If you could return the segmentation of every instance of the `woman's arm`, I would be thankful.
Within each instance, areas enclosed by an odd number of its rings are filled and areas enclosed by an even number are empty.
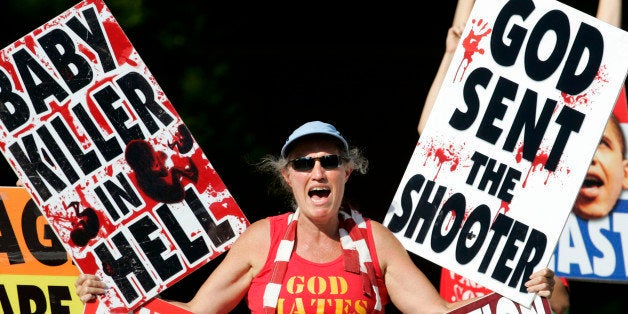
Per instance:
[[[445,51],[439,67],[426,97],[423,107],[418,126],[418,133],[421,134],[435,101],[454,54],[455,50],[465,26],[474,4],[476,0],[458,0],[452,23],[452,25],[448,30],[446,38]]]
[[[266,261],[270,244],[269,219],[263,219],[250,225],[229,250],[225,258],[206,280],[191,301],[187,303],[172,302],[195,313],[227,313],[237,306],[246,294],[254,277],[259,273]]]

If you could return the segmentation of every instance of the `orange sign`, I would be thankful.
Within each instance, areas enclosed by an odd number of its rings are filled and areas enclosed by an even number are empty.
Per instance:
[[[83,305],[76,295],[75,291],[74,282],[79,272],[61,243],[25,189],[20,187],[0,187],[0,301],[0,307],[3,313],[79,313],[83,311]]]

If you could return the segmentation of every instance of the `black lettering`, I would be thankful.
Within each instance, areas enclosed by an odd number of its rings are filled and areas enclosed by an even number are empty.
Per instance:
[[[490,226],[490,219],[491,215],[490,208],[483,204],[471,211],[471,212],[465,221],[460,232],[456,246],[456,251],[455,255],[456,261],[463,265],[468,263],[473,260],[480,250],[487,236]],[[471,229],[477,223],[480,227],[478,234],[474,234]],[[472,246],[466,246],[467,242],[471,242]]]
[[[74,183],[78,181],[80,177],[76,172],[72,165],[64,154],[61,148],[55,140],[55,139],[47,128],[47,125],[42,125],[37,129],[37,133],[42,141],[46,145],[45,149],[49,151],[55,160],[57,164],[59,169],[61,169],[70,183]]]
[[[469,174],[465,183],[472,186],[481,168],[487,164],[489,157],[477,151],[475,151],[471,158],[473,162],[473,164],[469,173]]]
[[[418,243],[423,243],[432,223],[443,198],[446,188],[441,186],[437,190],[435,195],[432,201],[429,201],[435,182],[428,180],[416,206],[414,212],[404,235],[408,238],[412,238],[420,219],[424,219],[424,221],[415,240]],[[403,193],[411,201],[411,195]]]
[[[117,80],[116,81],[129,102],[138,114],[138,115],[151,135],[158,131],[159,127],[150,114],[151,113],[157,118],[166,126],[170,124],[174,119],[165,109],[156,102],[153,89],[145,77],[138,73],[134,72],[130,72]]]
[[[505,164],[499,164],[497,170],[495,170],[496,160],[491,158],[490,158],[483,174],[478,185],[478,189],[484,191],[486,190],[486,187],[490,182],[491,186],[489,189],[488,193],[493,196],[496,194],[502,178],[503,177],[507,167]]]
[[[100,107],[109,119],[118,134],[123,140],[125,144],[131,141],[131,140],[144,138],[141,128],[137,123],[133,123],[131,126],[127,126],[127,122],[132,119],[122,106],[113,105],[121,99],[116,93],[111,86],[105,86],[104,88],[94,93],[93,97],[100,106]]]
[[[46,297],[44,293],[39,287],[30,285],[17,285],[17,290],[19,307],[20,313],[41,314],[45,313],[47,309],[47,302]],[[32,303],[35,307],[35,309],[30,308]]]
[[[536,24],[530,35],[524,56],[525,60],[525,69],[528,76],[537,81],[542,81],[550,77],[560,65],[569,43],[570,30],[569,25],[569,20],[566,14],[561,11],[553,10],[546,13]],[[541,43],[546,33],[553,32],[556,40],[552,53],[544,60],[540,60],[538,51]]]
[[[204,227],[207,234],[215,247],[219,247],[231,240],[235,237],[235,233],[230,225],[229,221],[225,220],[217,225],[216,222],[209,214],[203,203],[202,203],[193,189],[191,188],[186,190],[185,199],[190,208],[202,227]]]
[[[551,171],[555,170],[562,156],[565,147],[572,132],[578,133],[582,125],[585,115],[578,111],[567,106],[563,106],[556,121],[561,127],[553,145],[545,166],[545,168]]]
[[[105,37],[99,21],[93,7],[87,7],[82,13],[87,23],[84,25],[77,16],[71,17],[66,24],[75,34],[83,40],[97,53],[104,72],[106,73],[117,68],[107,42],[107,38]]]
[[[38,261],[43,264],[49,266],[57,266],[62,265],[67,262],[68,258],[67,253],[61,242],[53,231],[49,224],[44,224],[43,238],[50,241],[51,245],[47,246],[40,242],[37,230],[37,219],[44,219],[41,212],[32,199],[30,199],[26,204],[22,216],[22,228],[25,242],[29,250]]]
[[[21,96],[14,92],[14,87],[11,80],[1,68],[0,71],[0,119],[8,130],[10,133],[28,121],[30,114],[30,109],[25,101]]]
[[[46,113],[49,109],[45,101],[49,97],[54,96],[60,104],[68,97],[68,93],[54,79],[42,66],[38,61],[38,59],[34,57],[25,49],[18,49],[13,56],[16,67],[24,84],[24,86],[30,97],[31,102],[37,114]],[[30,75],[34,75],[40,83],[37,85],[35,78]]]
[[[135,209],[142,205],[142,200],[128,180],[125,174],[119,173],[116,176],[118,183],[108,180],[104,181],[104,187],[108,194],[114,201],[117,207],[115,209],[104,192],[100,187],[95,188],[95,191],[101,201],[105,206],[105,208],[114,221],[117,221],[121,216],[117,213],[121,213],[123,217],[127,216],[131,211],[127,204],[131,204]]]
[[[509,191],[513,189],[515,185],[515,182],[519,180],[521,176],[521,172],[504,164],[499,164],[496,171],[495,168],[497,161],[476,151],[472,156],[471,159],[473,163],[471,170],[466,180],[467,185],[468,184],[472,186],[481,169],[486,165],[486,169],[482,175],[477,189],[484,191],[490,182],[491,186],[488,192],[491,196],[497,194],[500,199],[506,202],[511,202],[513,195]]]
[[[22,254],[15,234],[9,218],[7,212],[4,201],[0,201],[0,253],[5,252],[8,258],[9,264],[22,264],[25,262]]]
[[[64,301],[71,301],[72,297],[68,287],[66,286],[49,286],[48,291],[50,299],[50,312],[54,314],[70,314],[70,310],[69,306],[66,306],[61,303]]]
[[[454,241],[457,234],[464,219],[466,201],[464,196],[460,193],[456,193],[449,198],[443,205],[436,218],[432,229],[431,246],[436,253],[441,253]],[[453,213],[454,220],[446,234],[441,234],[443,229],[443,224],[447,215],[451,210]]]
[[[491,277],[501,282],[505,282],[510,275],[513,269],[506,265],[508,261],[513,260],[517,252],[518,248],[515,244],[516,241],[524,242],[527,232],[528,226],[516,220],[509,233],[503,249],[498,259],[492,274]]]
[[[204,241],[203,237],[199,237],[192,241],[188,237],[182,228],[175,215],[171,211],[167,204],[165,204],[156,209],[156,212],[176,243],[179,248],[189,263],[194,263],[209,254],[210,250],[207,243]]]
[[[510,152],[513,152],[521,134],[523,133],[523,140],[522,158],[527,160],[533,162],[546,132],[557,102],[551,99],[547,99],[537,122],[536,121],[537,93],[531,90],[527,90],[523,98],[506,139],[504,143],[503,149]],[[522,132],[525,127],[525,133]]]
[[[507,108],[502,101],[505,98],[510,100],[514,100],[517,92],[518,85],[511,81],[502,77],[500,77],[495,88],[476,134],[478,138],[494,145],[502,132],[502,130],[494,125],[493,121],[497,119],[502,120],[505,114]]]
[[[477,68],[470,73],[463,87],[463,97],[464,101],[467,106],[467,111],[463,112],[457,108],[450,118],[449,123],[452,127],[458,130],[466,130],[471,126],[477,117],[478,113],[479,113],[480,103],[476,93],[476,86],[487,87],[493,74],[489,69],[483,68]]]
[[[3,284],[0,284],[0,306],[3,312],[4,313],[8,314],[12,314],[14,313],[5,287]]]
[[[68,150],[69,156],[73,157],[79,167],[84,175],[87,175],[99,168],[102,165],[98,158],[95,151],[91,150],[84,152],[80,145],[77,142],[75,137],[69,131],[66,125],[60,117],[55,117],[50,122],[61,140],[62,140]],[[73,183],[77,181],[70,181]]]
[[[42,177],[58,192],[62,191],[67,186],[64,182],[42,160],[39,151],[32,134],[28,134],[20,138],[24,145],[25,151],[22,150],[17,142],[10,145],[9,150],[13,155],[15,160],[24,172],[25,176],[29,178],[31,184],[35,189],[43,202],[50,198],[52,194],[42,179]]]
[[[120,216],[117,211],[109,200],[104,192],[104,190],[99,186],[98,186],[94,188],[94,191],[98,197],[98,198],[103,205],[106,211],[112,219],[112,222],[117,222],[120,218]]]
[[[173,276],[184,269],[175,252],[169,252],[171,256],[165,259],[161,255],[168,250],[159,236],[151,240],[151,234],[154,234],[158,229],[157,225],[150,217],[146,215],[128,226],[131,233],[132,233],[136,241],[159,275],[162,281],[166,282]]]
[[[513,195],[509,192],[514,189],[516,181],[519,181],[521,177],[521,173],[519,170],[509,167],[498,194],[498,198],[508,203],[512,202]]]
[[[106,140],[100,132],[100,128],[95,125],[92,116],[86,112],[81,104],[76,104],[72,109],[77,118],[85,129],[93,143],[95,144],[99,151],[106,161],[110,161],[122,154],[123,150],[120,144],[115,136],[111,136]]]
[[[492,56],[496,63],[502,66],[511,66],[515,63],[527,34],[527,30],[515,23],[510,27],[510,20],[515,16],[519,16],[524,22],[535,8],[533,1],[527,0],[511,1],[507,2],[497,16],[494,25],[490,43]],[[510,32],[506,36],[505,31],[510,28]]]
[[[94,251],[102,263],[102,268],[104,272],[112,278],[125,299],[130,304],[140,296],[133,285],[127,277],[129,275],[134,275],[145,291],[149,291],[157,285],[150,275],[150,273],[140,258],[129,243],[122,232],[118,232],[117,234],[110,236],[111,241],[119,253],[121,257],[117,259],[114,257],[105,243],[101,243],[94,248]]]
[[[586,89],[592,83],[596,76],[601,63],[604,51],[604,40],[599,30],[587,24],[581,24],[579,28],[568,56],[566,60],[564,68],[557,83],[556,88],[570,95],[577,95]],[[580,61],[585,54],[585,50],[588,51],[588,59],[586,65],[582,71],[578,75]]]
[[[489,244],[486,250],[486,253],[479,267],[478,271],[482,273],[486,273],[488,267],[492,259],[494,254],[497,250],[497,247],[502,237],[507,236],[513,223],[513,219],[500,213],[499,213],[494,222],[491,228],[494,232]]]
[[[411,195],[412,191],[418,193],[425,182],[424,176],[418,174],[411,177],[407,182],[404,188],[403,192],[401,196],[401,216],[394,214],[389,222],[387,227],[394,233],[400,232],[406,225],[411,217],[413,209],[413,205]],[[437,208],[433,208],[434,215]]]
[[[509,285],[511,287],[515,287],[519,281],[521,283],[519,292],[527,292],[526,288],[524,284],[532,273],[534,269],[538,264],[542,256],[542,252],[544,252],[547,244],[547,239],[546,235],[536,229],[532,229],[520,258],[513,272]],[[530,256],[534,254],[532,258]]]
[[[76,48],[70,36],[60,29],[52,29],[46,34],[40,37],[38,41],[42,48],[61,77],[64,80],[71,91],[75,92],[83,88],[92,82],[93,78],[93,72],[90,66],[90,62],[80,55],[76,54]]]

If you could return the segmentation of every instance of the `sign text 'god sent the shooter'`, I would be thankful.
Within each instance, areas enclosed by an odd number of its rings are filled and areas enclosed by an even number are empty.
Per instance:
[[[476,2],[429,118],[384,221],[408,250],[452,270],[526,306],[530,305],[534,295],[527,293],[524,285],[530,274],[547,266],[625,77],[627,69],[628,35],[623,31],[556,1],[484,1]]]

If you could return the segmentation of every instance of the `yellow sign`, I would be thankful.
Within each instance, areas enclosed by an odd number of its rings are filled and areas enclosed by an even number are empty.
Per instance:
[[[25,189],[20,187],[0,187],[0,307],[3,313],[44,313],[48,314],[63,313],[82,313],[84,306],[75,293],[74,282],[78,275],[79,271],[37,207]]]

